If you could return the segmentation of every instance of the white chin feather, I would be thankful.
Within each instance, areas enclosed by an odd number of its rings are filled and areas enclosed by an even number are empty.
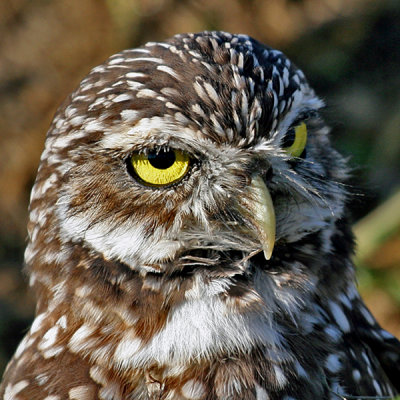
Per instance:
[[[151,264],[166,262],[173,259],[178,250],[182,247],[182,243],[175,240],[169,240],[165,238],[164,229],[158,228],[153,232],[151,236],[146,235],[142,225],[127,222],[110,228],[110,221],[106,219],[105,221],[92,222],[90,217],[86,214],[69,216],[64,208],[63,203],[58,202],[58,211],[61,235],[65,240],[82,241],[101,254],[107,259],[118,260],[128,265],[133,269],[144,268],[149,270],[153,270]]]

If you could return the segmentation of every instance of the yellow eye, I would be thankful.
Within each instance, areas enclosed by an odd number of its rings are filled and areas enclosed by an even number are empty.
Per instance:
[[[151,151],[146,154],[138,153],[133,154],[131,158],[131,163],[135,173],[143,183],[152,186],[162,186],[171,184],[176,182],[185,176],[189,169],[190,163],[190,159],[187,153],[177,150],[162,149],[158,151]]]
[[[302,122],[293,129],[289,130],[287,136],[284,140],[284,144],[283,145],[286,152],[290,155],[294,157],[300,157],[303,153],[305,149],[307,141],[307,128],[306,123]]]

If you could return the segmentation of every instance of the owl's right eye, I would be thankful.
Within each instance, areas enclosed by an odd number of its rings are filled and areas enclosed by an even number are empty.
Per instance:
[[[301,122],[301,123],[290,129],[289,130],[284,140],[283,146],[285,150],[290,156],[295,157],[302,157],[305,153],[305,149],[307,142],[307,126],[305,122]]]
[[[141,183],[150,186],[165,186],[170,185],[179,181],[188,173],[190,165],[190,158],[188,154],[180,150],[166,149],[160,149],[156,150],[152,150],[146,153],[134,153],[129,160],[133,169],[133,171]]]

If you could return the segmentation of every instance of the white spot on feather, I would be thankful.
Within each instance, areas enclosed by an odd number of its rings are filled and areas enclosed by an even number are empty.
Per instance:
[[[39,386],[42,386],[47,383],[50,377],[46,374],[45,373],[41,373],[41,374],[36,375],[35,380]]]
[[[89,371],[89,374],[93,381],[100,385],[104,386],[108,381],[107,377],[102,368],[96,365],[97,366],[92,366]]]
[[[181,80],[180,76],[170,67],[163,65],[159,65],[161,66],[157,66],[157,70],[163,71],[164,72],[168,74],[174,78],[178,80]]]
[[[13,385],[12,384],[8,384],[5,389],[4,396],[4,400],[18,400],[17,394],[19,393],[29,385],[29,381],[27,380],[22,380]]]
[[[95,328],[91,326],[84,324],[78,329],[77,329],[73,335],[70,339],[68,345],[72,352],[78,352],[80,351],[86,347],[85,345],[88,340],[89,336],[94,332]]]
[[[195,81],[193,84],[193,86],[195,90],[198,95],[203,101],[207,101],[207,97],[206,93],[201,85],[198,81]]]
[[[122,120],[126,121],[127,122],[134,122],[138,120],[139,118],[140,112],[136,110],[132,110],[128,109],[129,110],[124,110],[120,113]]]
[[[275,373],[276,379],[280,388],[286,385],[287,383],[287,379],[283,371],[279,366],[275,365],[273,368]]]
[[[117,58],[112,58],[109,62],[110,65],[113,65],[118,64],[124,62],[125,58],[123,57],[115,57]]]
[[[339,372],[342,365],[339,356],[335,354],[330,354],[327,358],[325,364],[326,368],[332,373],[335,374]]]
[[[53,346],[55,347],[51,347],[43,352],[42,354],[45,359],[49,359],[50,358],[55,357],[65,350],[65,347],[63,346]]]
[[[121,340],[118,345],[115,352],[114,357],[117,360],[124,360],[135,357],[137,354],[141,349],[143,345],[142,341],[138,338],[135,337],[131,338],[130,336]]]
[[[127,72],[129,73],[125,74],[125,77],[129,79],[133,79],[146,77],[147,75],[143,73],[139,72]]]
[[[23,352],[31,346],[35,340],[35,338],[34,338],[28,334],[28,335],[25,336],[18,346],[14,355],[15,358],[17,359],[21,356]]]
[[[382,394],[382,389],[380,385],[376,379],[373,380],[373,385],[375,389],[378,396],[381,396]]]
[[[200,105],[196,103],[197,104],[192,105],[192,111],[199,115],[200,116],[204,118],[206,118],[206,115]]]
[[[158,93],[150,89],[145,88],[138,91],[138,92],[136,96],[138,98],[154,98],[158,96]]]
[[[354,369],[352,372],[353,379],[357,382],[359,382],[361,378],[361,374],[359,370],[358,369]]]
[[[215,104],[219,104],[220,103],[220,99],[216,91],[212,85],[207,82],[205,82],[204,85],[205,89],[207,92],[208,96],[212,99]]]
[[[45,312],[38,315],[37,316],[34,320],[31,326],[30,331],[31,334],[35,333],[40,330],[43,323],[47,317],[47,312],[46,314]]]
[[[95,120],[92,120],[83,126],[85,131],[87,132],[91,132],[104,131],[105,127],[104,124],[99,121]]]
[[[350,330],[350,324],[346,316],[340,306],[336,303],[330,300],[329,305],[330,309],[335,320],[338,325],[342,330],[344,332],[349,332]]]
[[[369,324],[372,326],[376,325],[376,321],[375,320],[369,311],[366,307],[362,306],[361,308],[360,306],[360,310],[362,314]]]
[[[60,327],[56,325],[49,329],[44,335],[41,341],[38,346],[39,351],[40,350],[45,350],[49,348],[55,344],[57,340],[59,329]]]
[[[331,341],[337,342],[341,339],[343,334],[342,333],[336,326],[332,325],[329,325],[324,328],[324,332],[333,340]]]
[[[129,89],[136,91],[137,91],[141,90],[144,86],[144,84],[142,83],[130,80],[128,80],[127,83],[129,87]]]
[[[255,384],[256,398],[256,400],[269,400],[270,398],[267,393],[266,390],[259,385],[257,384]]]
[[[297,374],[301,377],[307,379],[309,378],[309,376],[308,374],[301,364],[296,360],[294,366],[295,369]]]
[[[92,400],[94,397],[94,393],[93,387],[92,387],[88,385],[83,385],[72,388],[68,391],[68,395],[70,400]]]
[[[188,381],[182,386],[182,394],[189,400],[198,400],[202,399],[205,395],[206,393],[205,389],[204,384],[196,380],[193,379]]]
[[[165,104],[165,106],[171,109],[180,110],[180,107],[179,107],[175,104],[169,101],[168,100]]]
[[[139,57],[137,58],[133,58],[129,61],[134,62],[148,62],[161,64],[164,63],[164,60],[159,58],[151,57]]]
[[[132,96],[128,94],[121,94],[112,99],[113,102],[116,103],[132,100]]]

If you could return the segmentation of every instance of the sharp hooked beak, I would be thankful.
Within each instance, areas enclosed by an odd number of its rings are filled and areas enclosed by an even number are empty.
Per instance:
[[[263,179],[259,175],[254,175],[251,184],[249,187],[250,194],[249,199],[245,201],[247,209],[251,212],[250,216],[260,238],[265,258],[268,260],[271,258],[275,242],[276,228],[276,223],[274,207],[270,193]]]

